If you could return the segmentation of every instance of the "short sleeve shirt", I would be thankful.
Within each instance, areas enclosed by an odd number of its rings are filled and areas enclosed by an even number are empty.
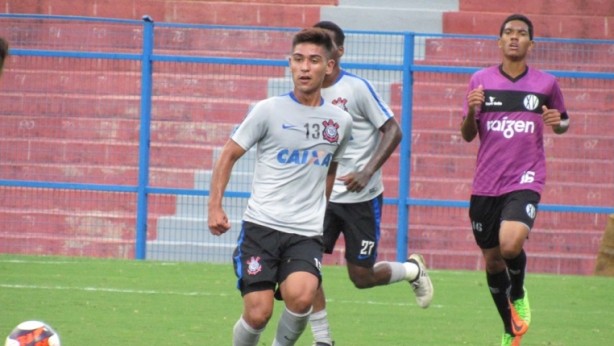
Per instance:
[[[380,140],[380,127],[394,115],[389,107],[378,94],[369,81],[346,71],[342,70],[336,82],[329,87],[322,89],[322,95],[325,100],[348,112],[352,116],[353,122],[352,135],[344,156],[338,167],[337,176],[342,176],[361,169],[365,167],[373,155]],[[384,189],[382,179],[381,169],[374,174],[365,188],[360,192],[348,192],[343,182],[336,180],[331,198],[331,202],[342,203],[355,203],[370,200],[382,193]]]
[[[501,66],[493,66],[474,73],[470,80],[467,93],[480,85],[484,87],[485,103],[476,114],[480,141],[472,190],[474,195],[499,196],[514,191],[526,189],[541,193],[546,182],[546,161],[543,141],[544,125],[542,118],[542,106],[557,110],[562,113],[566,113],[563,97],[555,76],[530,67],[519,77],[512,79],[502,71]],[[468,106],[465,98],[463,114],[467,114]]]
[[[287,233],[293,233],[309,236],[322,235],[326,202],[325,190],[327,173],[331,162],[340,160],[351,134],[352,120],[348,113],[324,101],[317,107],[308,107],[298,102],[293,93],[262,100],[254,106],[230,138],[247,151],[255,144],[257,156],[251,195],[244,216],[244,220],[269,227]]]

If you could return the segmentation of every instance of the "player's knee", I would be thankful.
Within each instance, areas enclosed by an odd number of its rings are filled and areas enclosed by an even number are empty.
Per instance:
[[[506,265],[505,261],[501,258],[486,258],[485,267],[487,272],[490,273],[498,273],[506,269]]]
[[[520,253],[522,249],[522,247],[517,245],[517,244],[510,243],[508,244],[501,244],[500,249],[500,253],[502,258],[505,259],[512,259],[517,257]]]
[[[247,310],[243,312],[243,318],[249,326],[255,329],[261,329],[265,327],[270,319],[272,315],[272,311],[268,311],[261,309],[250,309],[252,310]]]

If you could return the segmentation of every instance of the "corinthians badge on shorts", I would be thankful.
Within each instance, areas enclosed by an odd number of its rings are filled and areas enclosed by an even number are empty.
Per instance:
[[[331,119],[327,121],[323,121],[322,124],[324,125],[323,136],[324,139],[331,143],[335,143],[339,140],[339,136],[338,131],[339,125],[336,123]]]
[[[247,270],[247,274],[251,275],[255,275],[262,271],[262,267],[260,263],[259,264],[260,258],[261,257],[256,257],[252,256],[247,262],[248,267]]]

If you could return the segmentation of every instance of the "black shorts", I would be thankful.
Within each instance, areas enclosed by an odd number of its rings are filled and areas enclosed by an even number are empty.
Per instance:
[[[329,254],[333,252],[335,244],[341,233],[343,233],[345,241],[345,255],[346,261],[359,266],[370,268],[374,265],[377,257],[377,250],[381,232],[380,227],[382,211],[383,195],[380,195],[373,199],[365,202],[348,204],[344,203],[335,203],[329,202],[326,212],[324,222],[324,251]]]
[[[533,226],[537,212],[538,204],[540,200],[540,196],[537,192],[529,190],[519,190],[497,197],[472,195],[470,201],[469,216],[471,221],[474,237],[478,246],[483,249],[487,249],[495,247],[499,245],[499,236],[500,226],[502,221],[516,221],[524,223],[530,230]]]
[[[233,258],[233,264],[235,273],[238,278],[237,288],[241,291],[242,296],[250,292],[265,290],[275,290],[277,285],[284,281],[291,273],[302,271],[312,273],[321,281],[322,240],[320,236],[310,237],[282,232],[263,226],[249,222],[243,222],[241,231],[238,238],[238,244],[234,251]]]

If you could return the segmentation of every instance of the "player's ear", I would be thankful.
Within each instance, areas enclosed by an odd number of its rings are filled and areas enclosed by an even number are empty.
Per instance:
[[[344,46],[339,46],[338,49],[338,55],[340,59],[344,54]]]
[[[327,62],[326,70],[326,74],[329,75],[333,72],[333,69],[336,63],[334,59],[328,59]]]

